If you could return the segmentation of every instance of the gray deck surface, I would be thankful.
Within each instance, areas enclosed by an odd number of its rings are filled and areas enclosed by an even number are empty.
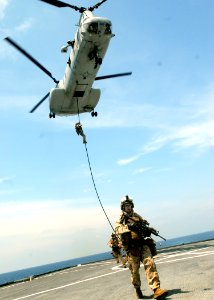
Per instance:
[[[128,268],[124,269],[117,265],[114,259],[75,267],[61,271],[38,277],[30,281],[18,283],[0,288],[0,299],[5,300],[11,300],[26,299],[33,300],[40,299],[51,300],[68,299],[77,300],[81,299],[88,300],[132,300],[136,299],[134,291],[130,279],[130,272]],[[165,299],[196,299],[194,300],[214,299],[214,240],[173,247],[162,250],[155,259],[161,282],[161,287],[166,289],[170,292]],[[144,295],[144,299],[153,299],[153,293],[149,288],[146,281],[143,267],[141,267],[141,271],[142,290]]]

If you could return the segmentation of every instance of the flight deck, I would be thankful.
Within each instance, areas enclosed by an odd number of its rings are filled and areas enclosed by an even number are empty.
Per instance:
[[[86,300],[132,300],[136,299],[134,289],[131,283],[129,269],[116,264],[115,259],[109,260],[82,265],[44,275],[37,277],[30,281],[21,282],[6,286],[0,287],[0,299],[5,300],[19,300],[23,299],[36,300],[40,299],[45,300],[78,300],[82,299]],[[168,296],[162,299],[182,299],[209,300],[214,299],[214,240],[166,248],[161,250],[155,259],[161,282],[161,287],[169,291]],[[141,288],[145,299],[153,299],[153,293],[148,286],[142,265],[140,271],[142,284]]]

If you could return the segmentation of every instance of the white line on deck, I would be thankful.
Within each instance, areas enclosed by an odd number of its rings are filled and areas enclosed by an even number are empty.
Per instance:
[[[39,292],[31,294],[17,298],[12,299],[14,300],[17,300],[29,298],[33,296],[42,294],[61,289],[71,286],[81,283],[89,281],[103,277],[115,274],[116,273],[123,271],[125,269],[122,269],[112,272],[101,275],[94,277],[89,278],[84,280],[78,281],[65,285],[54,288],[53,288]]]
[[[128,270],[128,268],[121,268],[121,266],[116,266],[111,269],[116,271],[112,272],[97,276],[86,279],[79,281],[74,282],[69,284],[46,290],[31,294],[17,298],[12,299],[14,300],[19,300],[29,298],[33,296],[44,294],[49,292],[61,289],[78,284],[96,279],[103,277],[108,276],[115,274],[119,272]],[[173,262],[182,260],[186,260],[195,258],[214,254],[214,251],[209,251],[205,252],[201,252],[201,255],[200,252],[194,255],[194,256],[185,257],[181,257],[176,259],[171,259],[170,256],[162,258],[159,260],[155,260],[156,264],[170,263]],[[188,252],[184,253],[186,254],[194,254],[190,252],[192,251]],[[168,260],[165,259],[170,259]]]

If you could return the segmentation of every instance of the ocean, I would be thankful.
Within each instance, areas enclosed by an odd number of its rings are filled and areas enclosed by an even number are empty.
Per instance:
[[[37,276],[64,269],[76,266],[81,264],[85,264],[105,260],[112,259],[111,251],[107,252],[68,260],[39,266],[25,269],[6,273],[0,274],[0,286],[15,282],[27,278],[31,276]],[[163,240],[157,242],[157,249],[160,249],[168,247],[191,243],[196,242],[210,240],[214,239],[214,231],[210,231],[186,236],[170,239],[166,241],[161,241]]]

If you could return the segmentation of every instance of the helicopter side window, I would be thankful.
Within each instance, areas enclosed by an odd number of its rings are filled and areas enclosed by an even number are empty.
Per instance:
[[[107,23],[106,26],[105,30],[105,34],[111,34],[111,25]]]
[[[88,28],[88,32],[91,33],[97,33],[98,31],[98,23],[91,23]]]

